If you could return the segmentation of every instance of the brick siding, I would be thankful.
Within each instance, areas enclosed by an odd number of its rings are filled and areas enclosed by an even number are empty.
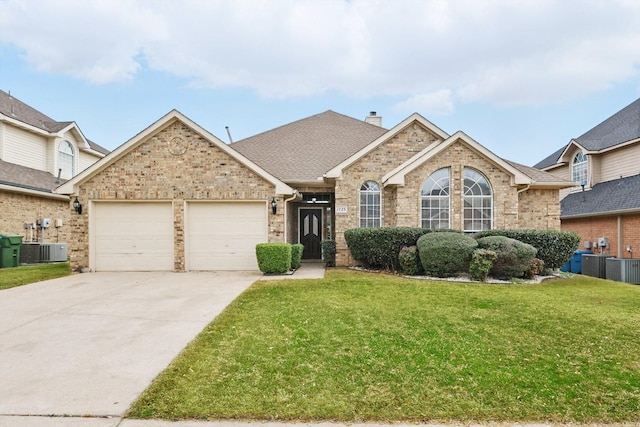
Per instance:
[[[580,249],[585,249],[584,245],[584,241],[597,242],[599,237],[606,237],[609,241],[609,249],[604,249],[603,253],[619,257],[626,258],[633,256],[635,258],[640,258],[640,214],[632,214],[634,215],[611,216],[594,217],[571,219],[563,219],[561,222],[561,227],[563,231],[573,231],[580,235],[581,238]],[[632,246],[632,253],[626,252],[626,246]],[[618,226],[619,222],[622,240],[619,240]],[[600,249],[595,250],[600,254]],[[621,251],[617,250],[621,247]]]
[[[42,241],[52,243],[59,243],[68,242],[71,229],[70,221],[71,209],[69,201],[46,198],[21,193],[0,191],[0,233],[22,235],[24,242],[31,240],[32,233],[24,227],[24,223],[32,223],[43,218],[49,218],[53,221],[50,227],[43,230],[39,229],[33,230],[33,241]],[[62,219],[62,226],[56,229],[55,225],[55,219]]]
[[[274,185],[265,180],[181,122],[176,119],[162,130],[139,143],[125,155],[80,185],[78,195],[81,202],[86,205],[91,201],[128,200],[161,201],[173,201],[175,254],[174,265],[176,271],[185,270],[184,224],[184,202],[194,200],[227,200],[265,200],[269,202],[275,195]],[[73,242],[69,247],[73,269],[89,267],[88,209],[81,215],[72,215]],[[277,201],[280,208],[275,216],[268,212],[269,241],[284,241],[284,200],[280,196]],[[187,150],[183,155],[173,155],[169,151],[170,140],[178,136],[186,142]]]

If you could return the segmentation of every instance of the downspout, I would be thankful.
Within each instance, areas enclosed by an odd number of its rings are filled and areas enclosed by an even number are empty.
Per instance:
[[[288,238],[288,223],[287,219],[288,211],[288,202],[296,200],[301,198],[301,196],[298,190],[294,190],[294,192],[293,196],[289,198],[284,200],[284,242],[288,244],[287,236]]]
[[[525,191],[529,190],[531,184],[528,184],[526,187],[520,190],[517,190],[518,201],[518,205],[516,215],[516,219],[518,222],[518,227],[519,225],[519,216],[520,206],[519,195]]]
[[[623,258],[624,253],[622,249],[623,247],[623,236],[622,219],[622,215],[618,215],[617,220],[617,257],[619,258]]]

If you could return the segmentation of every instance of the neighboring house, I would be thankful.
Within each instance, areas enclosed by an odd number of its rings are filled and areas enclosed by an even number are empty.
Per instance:
[[[77,198],[85,210],[70,217],[74,233],[69,248],[74,269],[103,270],[256,270],[255,243],[263,242],[304,243],[304,259],[321,259],[321,240],[331,239],[337,242],[337,265],[353,264],[344,239],[345,230],[358,227],[403,226],[457,229],[472,232],[495,228],[525,228],[560,229],[559,190],[574,185],[571,181],[500,158],[461,131],[450,136],[417,113],[388,130],[380,127],[381,118],[373,113],[363,121],[329,111],[318,114],[229,145],[225,143],[174,109],[136,136],[58,188],[55,192]]]
[[[622,257],[631,257],[634,251],[640,254],[640,98],[579,137],[571,140],[567,145],[540,162],[535,167],[576,183],[573,187],[561,191],[561,225],[563,230],[578,232],[583,240],[583,246],[593,246],[601,238],[606,238],[608,245],[602,248],[591,248],[599,252]]]
[[[69,222],[71,209],[68,196],[54,193],[55,188],[104,156],[108,151],[85,138],[75,122],[58,122],[22,102],[4,91],[0,91],[0,233],[24,235],[23,241],[36,241],[63,242],[68,240],[70,229]],[[40,227],[42,218],[52,219],[49,229]]]

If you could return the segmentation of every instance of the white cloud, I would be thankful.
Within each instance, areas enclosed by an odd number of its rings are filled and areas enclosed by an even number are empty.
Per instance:
[[[193,85],[216,88],[233,87],[251,88],[266,97],[308,96],[332,91],[355,97],[393,96],[406,99],[397,105],[398,109],[452,111],[456,102],[486,102],[503,105],[525,105],[549,103],[598,91],[617,83],[640,78],[640,2],[629,0],[534,0],[513,2],[509,0],[432,0],[374,0],[282,0],[275,2],[249,0],[225,1],[159,1],[9,0],[0,3],[0,42],[13,44],[23,51],[25,60],[42,71],[65,74],[100,85],[133,78],[142,66],[191,79]]]
[[[442,89],[434,92],[418,94],[394,105],[394,110],[400,113],[407,114],[418,112],[433,114],[448,114],[453,112],[454,107],[451,90],[447,89]]]

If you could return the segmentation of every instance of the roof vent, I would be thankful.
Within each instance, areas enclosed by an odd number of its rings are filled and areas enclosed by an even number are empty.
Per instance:
[[[376,111],[371,111],[364,121],[367,123],[378,126],[378,127],[382,127],[382,117],[377,115]]]

